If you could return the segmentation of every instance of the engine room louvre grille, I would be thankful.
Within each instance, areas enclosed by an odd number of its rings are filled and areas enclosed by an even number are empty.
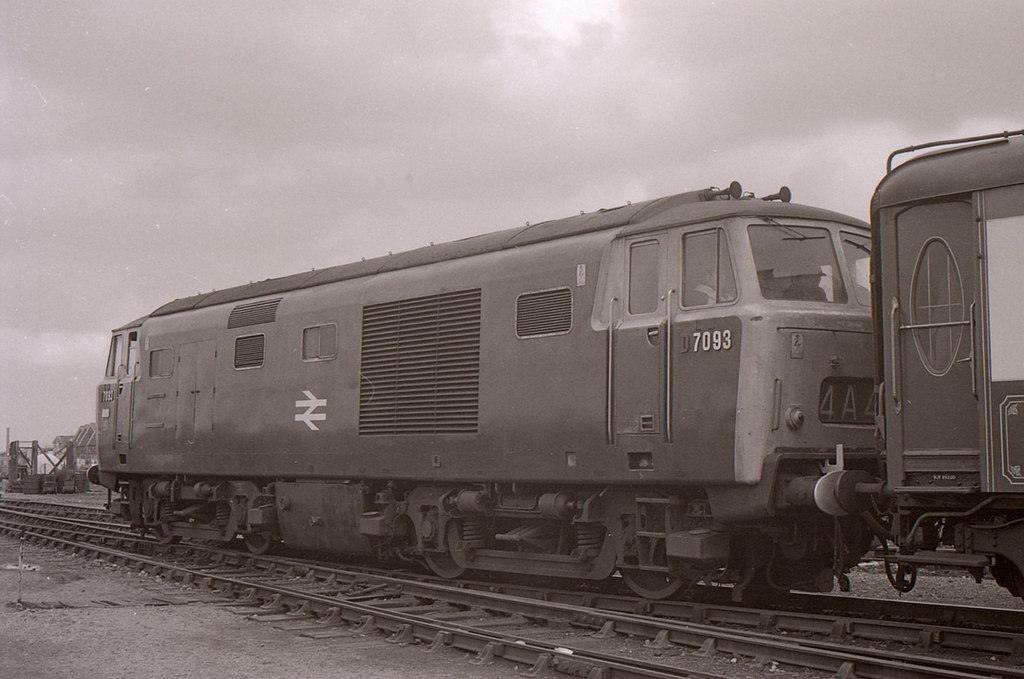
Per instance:
[[[237,337],[235,341],[234,362],[234,367],[238,369],[260,367],[264,364],[265,337],[263,334]]]
[[[274,299],[242,304],[233,308],[229,315],[228,324],[229,329],[273,322],[276,320],[276,310],[282,298]]]
[[[519,338],[536,337],[570,333],[572,325],[572,291],[568,287],[537,292],[525,293],[519,296],[516,303],[516,333]]]
[[[359,435],[400,434],[443,434],[476,433],[478,429],[480,356],[481,290],[473,289],[371,305],[363,307],[362,328]]]

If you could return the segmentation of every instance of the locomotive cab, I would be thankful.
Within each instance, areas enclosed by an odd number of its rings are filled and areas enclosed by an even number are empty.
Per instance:
[[[116,469],[126,469],[128,462],[128,453],[133,427],[133,411],[141,357],[140,334],[141,319],[113,331],[103,378],[97,390],[96,418],[98,434],[99,467],[92,475],[96,482],[110,489],[116,489]]]
[[[636,566],[685,579],[695,570],[746,583],[785,589],[831,589],[834,577],[855,564],[867,548],[868,536],[856,516],[861,499],[846,489],[850,482],[875,483],[879,470],[873,439],[876,399],[871,372],[869,237],[865,224],[833,214],[811,213],[749,199],[732,202],[731,210],[709,204],[705,219],[692,207],[690,222],[658,228],[625,229],[611,249],[593,326],[608,333],[607,438],[637,477],[657,477],[664,486],[661,497],[687,509],[674,518],[638,499],[637,517],[658,516],[637,530],[659,537],[637,539],[658,557],[641,556]],[[814,490],[830,471],[829,483]]]

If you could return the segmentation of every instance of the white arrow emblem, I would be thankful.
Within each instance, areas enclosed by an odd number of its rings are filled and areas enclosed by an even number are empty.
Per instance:
[[[299,400],[295,401],[295,408],[306,408],[305,412],[295,414],[294,421],[305,423],[310,430],[316,431],[320,430],[313,421],[324,421],[328,418],[326,413],[318,413],[314,412],[318,407],[327,407],[327,399],[318,399],[314,394],[309,391],[303,390],[303,394],[307,397],[306,400]]]

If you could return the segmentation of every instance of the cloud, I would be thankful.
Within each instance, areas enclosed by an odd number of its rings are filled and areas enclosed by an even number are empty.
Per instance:
[[[0,327],[0,345],[5,355],[15,357],[17,363],[32,369],[43,367],[50,367],[60,369],[79,364],[85,361],[94,361],[98,358],[102,361],[109,343],[109,334],[102,332],[83,332],[71,330],[58,331],[52,330],[43,331],[6,327]],[[102,364],[96,370],[97,379],[102,369]]]
[[[1023,126],[1024,92],[1017,72],[1024,56],[1016,31],[1024,12],[1018,2],[873,2],[808,4],[804,2],[519,2],[375,3],[123,2],[6,4],[0,30],[0,249],[5,257],[0,314],[10,328],[33,337],[98,336],[176,297],[548,219],[738,179],[761,194],[789,183],[797,200],[866,216],[867,204],[891,148],[931,139]],[[34,399],[42,380],[24,369],[34,358],[20,353],[0,359],[5,404]],[[69,369],[86,384],[96,372],[73,339],[80,361],[46,377],[59,384]],[[18,424],[47,426],[18,410]]]

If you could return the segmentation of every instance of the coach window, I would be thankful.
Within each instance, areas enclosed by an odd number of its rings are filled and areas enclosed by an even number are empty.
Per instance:
[[[302,357],[304,361],[320,361],[334,359],[337,354],[337,324],[326,324],[317,326],[308,327],[303,330],[302,343]]]
[[[658,311],[661,292],[659,288],[660,268],[660,249],[658,241],[643,241],[631,245],[629,249],[629,298],[628,309],[630,314],[642,314]]]
[[[732,302],[737,298],[737,289],[727,241],[722,228],[712,230],[685,234],[683,238],[683,294],[682,299],[684,307],[693,307]]]
[[[163,348],[150,351],[149,358],[149,378],[166,378],[171,376],[173,371],[173,353],[171,348]]]

